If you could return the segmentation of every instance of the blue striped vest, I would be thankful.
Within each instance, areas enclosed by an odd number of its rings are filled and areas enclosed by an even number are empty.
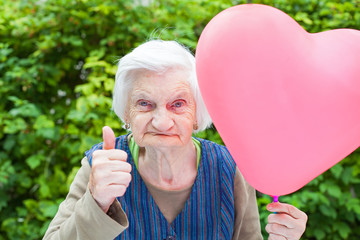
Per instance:
[[[227,240],[232,238],[234,218],[234,201],[233,196],[235,168],[235,164],[226,147],[214,143],[203,139],[198,139],[201,144],[201,160],[198,168],[198,172],[190,195],[183,209],[171,224],[169,224],[157,206],[141,177],[132,159],[127,140],[127,136],[121,136],[116,139],[116,148],[126,151],[128,155],[127,161],[132,165],[132,180],[124,196],[118,198],[121,205],[128,218],[129,223],[129,227],[115,239],[129,239],[133,240],[148,239],[150,240],[155,239],[181,240],[192,239],[200,240],[221,239]],[[93,148],[85,153],[91,165],[92,155],[93,151],[103,148],[101,143],[91,147]]]

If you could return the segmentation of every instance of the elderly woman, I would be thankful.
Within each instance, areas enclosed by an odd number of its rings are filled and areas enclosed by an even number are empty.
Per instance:
[[[195,61],[193,55],[186,49],[174,41],[152,40],[141,45],[120,60],[116,77],[113,102],[114,111],[125,124],[125,128],[131,130],[130,134],[116,138],[110,127],[103,127],[103,143],[93,146],[82,160],[82,165],[71,186],[69,194],[59,208],[43,239],[206,239],[241,239],[245,240],[262,239],[255,193],[254,189],[246,183],[226,147],[201,139],[192,137],[192,134],[210,127],[211,121],[199,91],[195,71]],[[269,215],[266,229],[269,233],[269,239],[299,239],[304,232],[307,219],[307,215],[291,205],[280,203],[268,204],[268,210],[278,213]]]

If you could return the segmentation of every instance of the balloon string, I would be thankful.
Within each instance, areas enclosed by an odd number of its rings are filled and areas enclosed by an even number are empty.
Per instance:
[[[279,196],[272,196],[273,198],[273,202],[279,202]],[[274,214],[277,214],[277,212],[274,212]]]

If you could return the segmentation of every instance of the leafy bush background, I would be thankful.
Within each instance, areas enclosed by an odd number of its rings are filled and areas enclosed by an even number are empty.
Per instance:
[[[360,29],[360,1],[318,0],[231,1],[227,0],[158,0],[144,6],[135,1],[101,0],[0,0],[0,120],[0,239],[41,239],[59,204],[65,197],[85,151],[101,140],[101,127],[108,124],[120,135],[124,133],[118,119],[111,111],[111,96],[117,59],[150,37],[160,37],[164,39],[175,39],[195,50],[198,37],[208,21],[222,10],[234,5],[248,2],[261,3],[277,7],[292,16],[309,32],[317,32],[337,28],[349,28]],[[281,198],[280,200],[293,204],[309,214],[308,227],[303,239],[360,239],[360,151],[356,151],[351,155],[296,193]],[[259,193],[258,200],[262,227],[265,226],[268,212],[264,209],[270,198]],[[198,135],[215,141],[222,142],[215,129],[211,129]]]

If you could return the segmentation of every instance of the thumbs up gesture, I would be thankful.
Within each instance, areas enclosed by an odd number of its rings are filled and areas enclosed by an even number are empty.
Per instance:
[[[123,196],[131,180],[131,165],[126,162],[127,158],[127,154],[124,150],[115,149],[115,135],[113,131],[110,127],[106,126],[103,129],[103,150],[98,150],[93,153],[92,167],[89,179],[89,185],[90,191],[93,197],[102,210],[106,213],[113,202],[118,197]]]

